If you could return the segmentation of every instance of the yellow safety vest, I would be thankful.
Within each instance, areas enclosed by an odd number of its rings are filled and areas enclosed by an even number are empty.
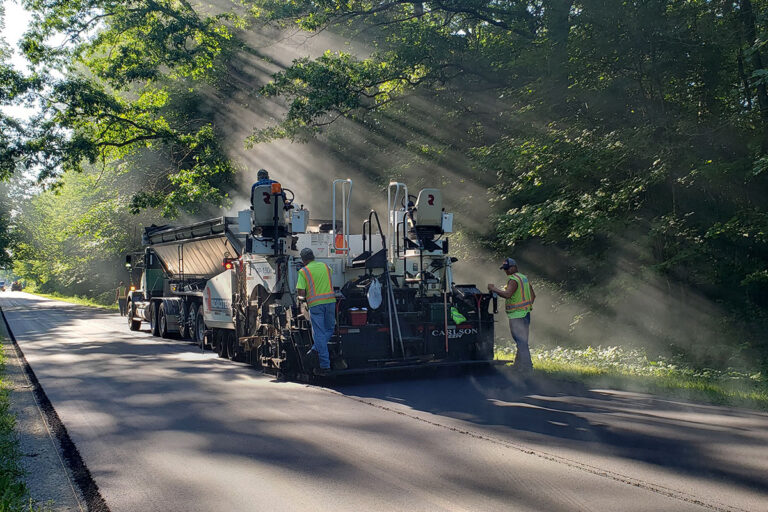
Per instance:
[[[532,300],[530,284],[527,277],[519,272],[508,276],[509,280],[515,280],[518,285],[512,296],[505,301],[505,309],[509,318],[520,318],[526,316],[532,309]]]
[[[309,307],[324,304],[336,302],[335,295],[332,284],[330,267],[324,263],[312,261],[300,270],[300,274],[303,276],[307,286],[306,300]]]

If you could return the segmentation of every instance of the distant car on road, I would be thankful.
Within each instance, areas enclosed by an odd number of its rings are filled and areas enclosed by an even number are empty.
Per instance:
[[[0,281],[0,292],[4,292],[6,288],[5,287],[5,281]]]
[[[11,286],[11,291],[21,291],[23,287],[20,281],[14,281]]]

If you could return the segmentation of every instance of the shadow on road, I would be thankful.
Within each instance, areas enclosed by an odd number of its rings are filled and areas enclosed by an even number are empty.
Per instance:
[[[649,396],[628,393],[623,395],[591,390],[579,383],[555,380],[542,376],[522,378],[508,367],[496,367],[490,370],[453,376],[444,371],[405,378],[377,377],[373,384],[361,378],[334,385],[334,389],[348,396],[397,403],[410,409],[469,422],[489,429],[493,438],[526,439],[554,448],[559,447],[580,450],[586,453],[616,456],[764,492],[768,491],[768,475],[736,460],[728,462],[716,456],[718,444],[727,451],[729,445],[737,445],[766,453],[765,439],[752,437],[748,429],[727,428],[705,421],[713,415],[752,418],[766,424],[768,417],[760,413],[662,400]]]

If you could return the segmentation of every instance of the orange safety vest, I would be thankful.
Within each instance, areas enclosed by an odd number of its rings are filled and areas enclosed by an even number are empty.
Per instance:
[[[337,234],[335,238],[335,246],[334,248],[336,253],[348,253],[349,249],[343,234]]]
[[[300,271],[304,277],[308,285],[306,297],[307,303],[310,307],[318,303],[318,302],[332,299],[335,303],[335,294],[332,287],[331,273],[329,265],[322,263],[327,273],[328,281],[328,286],[317,287],[313,278],[311,271],[305,265]]]

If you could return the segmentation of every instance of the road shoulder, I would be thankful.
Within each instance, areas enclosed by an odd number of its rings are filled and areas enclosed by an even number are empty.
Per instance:
[[[5,377],[7,385],[10,390],[11,410],[16,418],[16,430],[19,442],[19,448],[22,455],[20,463],[26,475],[25,481],[33,501],[43,506],[46,511],[59,512],[85,510],[83,499],[75,489],[72,477],[62,458],[58,441],[52,433],[35,396],[35,387],[30,381],[26,373],[24,361],[20,358],[15,346],[6,332],[4,321],[0,318],[0,338],[6,358]]]

